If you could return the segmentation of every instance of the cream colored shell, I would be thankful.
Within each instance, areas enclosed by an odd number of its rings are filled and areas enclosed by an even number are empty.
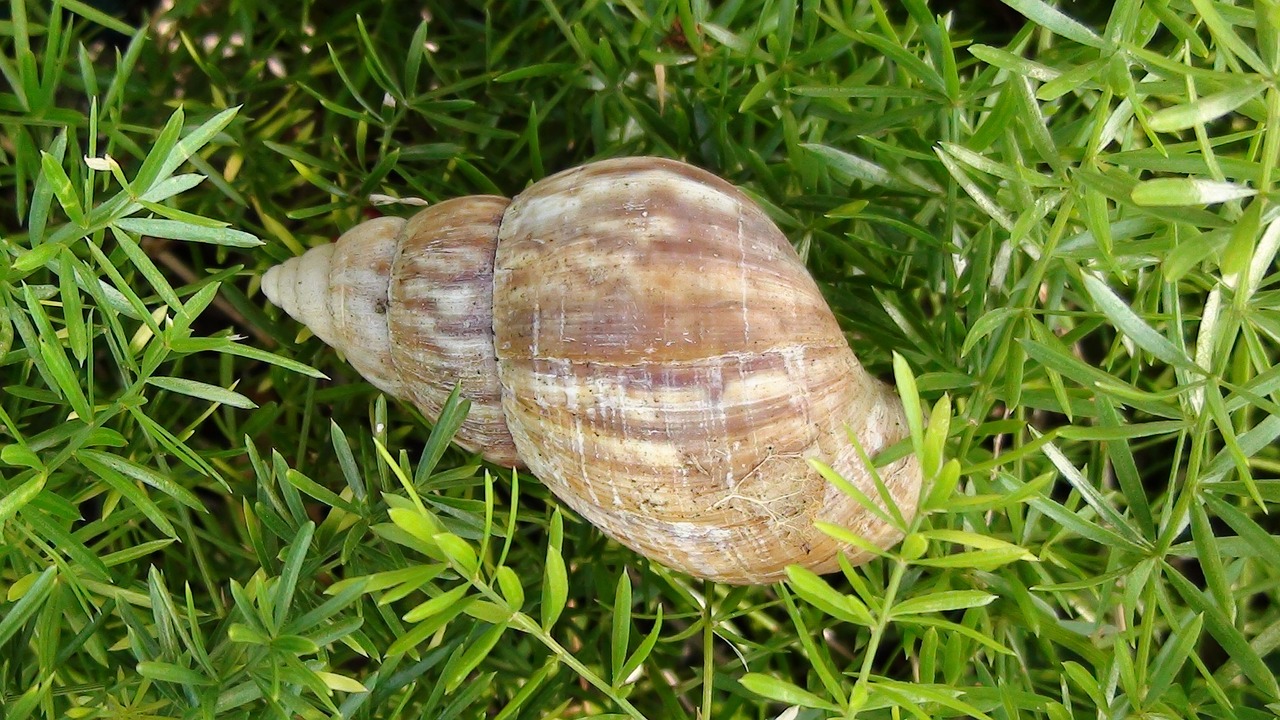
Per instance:
[[[900,533],[823,479],[807,461],[824,460],[871,499],[880,496],[847,436],[849,430],[872,456],[907,434],[901,403],[888,387],[868,375],[857,362],[825,301],[788,241],[757,205],[730,184],[684,163],[651,157],[601,161],[545,178],[510,201],[491,197],[461,198],[429,208],[408,221],[378,220],[376,241],[353,240],[369,222],[342,236],[332,251],[323,246],[267,272],[262,285],[269,298],[349,357],[368,354],[362,374],[388,393],[407,399],[432,417],[457,381],[474,405],[457,442],[499,464],[526,466],[564,502],[612,538],[650,558],[696,576],[730,583],[763,583],[780,579],[789,563],[822,572],[833,571],[842,550],[857,564],[869,557],[817,530],[815,519],[841,525],[883,548],[899,540]],[[914,514],[920,483],[919,464],[909,456],[879,471],[891,497],[906,518]],[[334,261],[365,263],[365,270],[331,267],[326,291],[324,264]],[[353,329],[349,309],[370,308],[361,326]],[[388,259],[385,236],[397,221],[396,248]],[[386,272],[386,287],[364,278]],[[345,250],[346,243],[371,247],[368,253]]]

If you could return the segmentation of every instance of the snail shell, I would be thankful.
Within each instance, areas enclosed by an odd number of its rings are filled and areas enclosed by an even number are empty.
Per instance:
[[[739,584],[772,582],[797,563],[820,573],[835,570],[840,551],[856,564],[870,555],[835,540],[813,526],[815,519],[839,525],[884,548],[900,539],[900,533],[822,478],[807,461],[820,458],[872,499],[880,497],[847,432],[872,456],[907,434],[901,400],[859,365],[826,302],[785,236],[755,203],[732,185],[694,166],[652,157],[601,161],[560,173],[532,185],[513,200],[487,196],[455,199],[430,207],[407,221],[383,217],[355,227],[330,246],[321,246],[266,272],[262,287],[269,299],[340,350],[372,384],[435,417],[456,382],[473,407],[455,441],[498,464],[529,468],[567,505],[612,538],[653,560],[699,577]],[[914,514],[921,481],[919,463],[910,455],[879,470],[890,497],[906,518]]]

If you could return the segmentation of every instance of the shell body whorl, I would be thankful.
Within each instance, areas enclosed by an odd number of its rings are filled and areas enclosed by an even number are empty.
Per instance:
[[[901,534],[821,477],[808,461],[821,459],[875,501],[880,495],[847,435],[850,431],[872,457],[907,434],[901,401],[859,365],[823,297],[787,239],[757,205],[729,183],[684,163],[651,157],[601,161],[547,177],[510,200],[485,196],[450,201],[428,208],[397,228],[392,255],[385,265],[384,313],[367,317],[383,324],[389,348],[375,366],[390,369],[374,384],[434,415],[456,382],[473,406],[457,442],[505,466],[526,466],[564,502],[611,537],[662,564],[700,577],[734,583],[764,583],[782,578],[789,563],[824,572],[835,570],[840,551],[856,563],[869,557],[816,529],[815,520],[841,525],[884,548]],[[293,262],[298,281],[283,282],[269,273],[262,283],[269,298],[352,358],[338,313],[300,309],[323,293],[300,282],[320,278],[320,259],[347,259],[343,251],[316,249]],[[916,511],[920,466],[910,455],[879,471],[892,500],[907,518]]]
[[[906,428],[899,401],[859,366],[823,296],[784,235],[756,204],[735,187],[704,171],[669,160],[635,158],[599,162],[548,178],[515,197],[500,228],[494,278],[494,333],[506,417],[520,455],[532,472],[569,505],[616,540],[664,564],[704,577],[731,582],[766,582],[782,578],[787,564],[800,563],[821,571],[834,570],[839,544],[813,526],[816,519],[851,527],[872,541],[888,544],[897,533],[825,481],[807,462],[821,458],[873,499],[878,494],[844,431],[848,424],[871,455],[904,436]],[[914,513],[919,471],[907,460],[887,469],[886,484],[904,515]]]

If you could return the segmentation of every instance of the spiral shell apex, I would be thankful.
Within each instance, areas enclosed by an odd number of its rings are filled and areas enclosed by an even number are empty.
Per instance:
[[[408,221],[382,219],[358,226],[337,240],[269,271],[262,283],[268,298],[338,349],[376,386],[433,414],[457,382],[473,407],[456,441],[497,463],[527,467],[565,503],[615,540],[664,565],[701,577],[732,583],[763,583],[783,578],[788,564],[833,571],[841,551],[856,563],[870,556],[819,531],[815,520],[842,526],[882,548],[900,540],[901,532],[824,479],[809,463],[821,459],[876,503],[881,498],[848,433],[872,456],[907,434],[900,399],[859,365],[819,290],[785,237],[757,205],[730,184],[694,166],[653,157],[599,161],[548,177],[510,200],[484,196],[454,200],[426,209]],[[910,455],[879,470],[889,497],[905,518],[914,514],[921,479],[919,465]]]

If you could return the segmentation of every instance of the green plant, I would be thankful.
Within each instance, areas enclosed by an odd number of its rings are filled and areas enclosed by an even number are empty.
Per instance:
[[[0,704],[6,717],[980,717],[1271,717],[1280,710],[1280,544],[1272,511],[1280,500],[1280,311],[1274,171],[1280,151],[1280,4],[1153,0],[1053,5],[1037,0],[961,4],[951,13],[918,1],[779,0],[446,4],[407,8],[360,0],[339,7],[180,0],[138,28],[80,0],[12,1],[0,25],[0,185],[0,303]],[[802,252],[868,367],[895,378],[914,419],[912,445],[928,475],[923,509],[905,541],[871,564],[822,578],[796,571],[785,585],[745,589],[703,584],[645,563],[560,509],[536,480],[484,465],[447,444],[465,404],[428,419],[380,397],[331,352],[265,307],[256,286],[261,270],[354,224],[374,194],[428,198],[503,192],[595,156],[644,153],[686,158],[740,184],[761,201]]]

